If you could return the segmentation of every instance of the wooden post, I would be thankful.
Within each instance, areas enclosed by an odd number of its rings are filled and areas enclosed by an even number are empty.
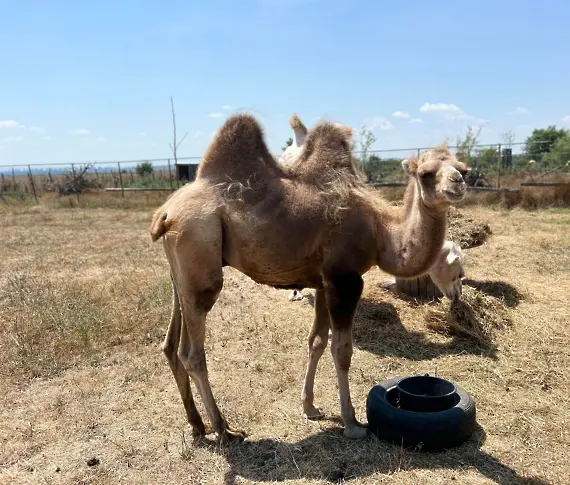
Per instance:
[[[28,165],[28,168],[29,172],[28,172],[31,185],[31,186],[36,203],[38,202],[35,186],[30,165]]]
[[[124,189],[122,176],[121,171],[120,162],[117,162],[118,167],[118,171],[120,183],[122,197],[124,198]]]
[[[2,199],[8,206],[8,203],[5,198],[3,194],[4,185],[5,181],[4,175],[2,172],[1,176],[0,191],[0,199]]]
[[[168,163],[169,179],[171,190],[174,191],[172,176],[171,167],[171,163],[170,159],[168,159]]]
[[[420,155],[420,150],[418,147],[417,152],[417,158],[419,161]]]
[[[500,188],[501,166],[501,158],[502,160],[501,153],[501,144],[499,144],[498,147],[498,171],[497,188]]]
[[[13,166],[12,169],[12,177],[13,191],[17,191],[16,186],[15,172]]]

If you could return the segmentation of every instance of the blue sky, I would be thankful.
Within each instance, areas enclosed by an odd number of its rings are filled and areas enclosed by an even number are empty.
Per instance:
[[[534,128],[553,124],[570,127],[570,65],[568,61],[570,2],[559,0],[460,2],[456,1],[262,0],[207,0],[156,2],[127,0],[69,1],[0,0],[0,165],[93,160],[114,160],[168,157],[171,138],[170,95],[175,99],[179,134],[189,133],[179,152],[181,156],[200,156],[226,116],[237,110],[253,113],[264,124],[270,148],[276,152],[290,134],[288,119],[295,110],[309,126],[323,118],[359,127],[365,124],[373,129],[377,138],[374,148],[403,148],[435,144],[465,131],[467,124],[484,124],[482,142],[498,142],[503,131],[514,129],[519,142]]]

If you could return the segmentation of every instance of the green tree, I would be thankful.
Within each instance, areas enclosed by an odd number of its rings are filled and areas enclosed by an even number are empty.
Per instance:
[[[360,161],[361,165],[365,165],[369,159],[369,153],[371,146],[376,142],[376,138],[372,131],[365,126],[363,126],[359,132],[360,136],[360,141],[359,139],[360,147]]]
[[[149,161],[145,161],[138,164],[137,163],[136,169],[136,173],[140,176],[142,177],[149,176],[153,173],[153,167],[151,162]]]
[[[457,150],[458,157],[463,159],[466,163],[470,163],[473,153],[474,146],[478,144],[479,138],[482,128],[482,126],[475,128],[469,125],[467,129],[466,133],[464,137],[458,136],[456,140]]]
[[[566,136],[558,139],[553,146],[550,152],[544,154],[543,158],[543,162],[548,165],[559,166],[563,166],[566,170],[570,170],[570,136]]]
[[[561,139],[569,138],[570,134],[569,131],[563,128],[557,129],[555,125],[551,125],[547,128],[535,129],[525,142],[525,153],[535,159],[542,159],[542,155],[551,151],[557,142]]]
[[[284,151],[290,146],[292,145],[293,141],[293,140],[291,137],[286,140],[285,145],[284,147],[281,147],[281,150]]]
[[[487,169],[496,166],[498,158],[498,150],[496,146],[483,147],[485,148],[478,149],[472,157],[472,163],[478,167],[482,169]]]

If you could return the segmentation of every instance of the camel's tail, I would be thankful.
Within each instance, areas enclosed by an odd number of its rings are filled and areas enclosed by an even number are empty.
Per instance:
[[[166,210],[164,206],[163,206],[156,210],[153,216],[151,224],[150,229],[151,240],[154,242],[164,235],[168,231],[167,218],[167,214]]]

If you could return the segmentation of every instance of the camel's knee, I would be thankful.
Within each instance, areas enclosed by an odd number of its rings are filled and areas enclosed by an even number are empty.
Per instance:
[[[196,309],[201,312],[207,313],[211,310],[215,303],[223,287],[223,279],[220,278],[210,283],[206,288],[199,290],[195,292],[195,301]]]
[[[207,369],[205,351],[185,352],[179,349],[177,354],[179,358],[187,372],[191,376],[203,376],[207,374]]]
[[[163,342],[162,347],[162,351],[163,353],[169,361],[172,361],[174,357],[177,357],[177,350],[171,341],[168,338]]]
[[[309,339],[309,352],[315,353],[322,354],[326,348],[328,343],[328,329],[327,333],[323,335],[319,334],[311,335]]]

